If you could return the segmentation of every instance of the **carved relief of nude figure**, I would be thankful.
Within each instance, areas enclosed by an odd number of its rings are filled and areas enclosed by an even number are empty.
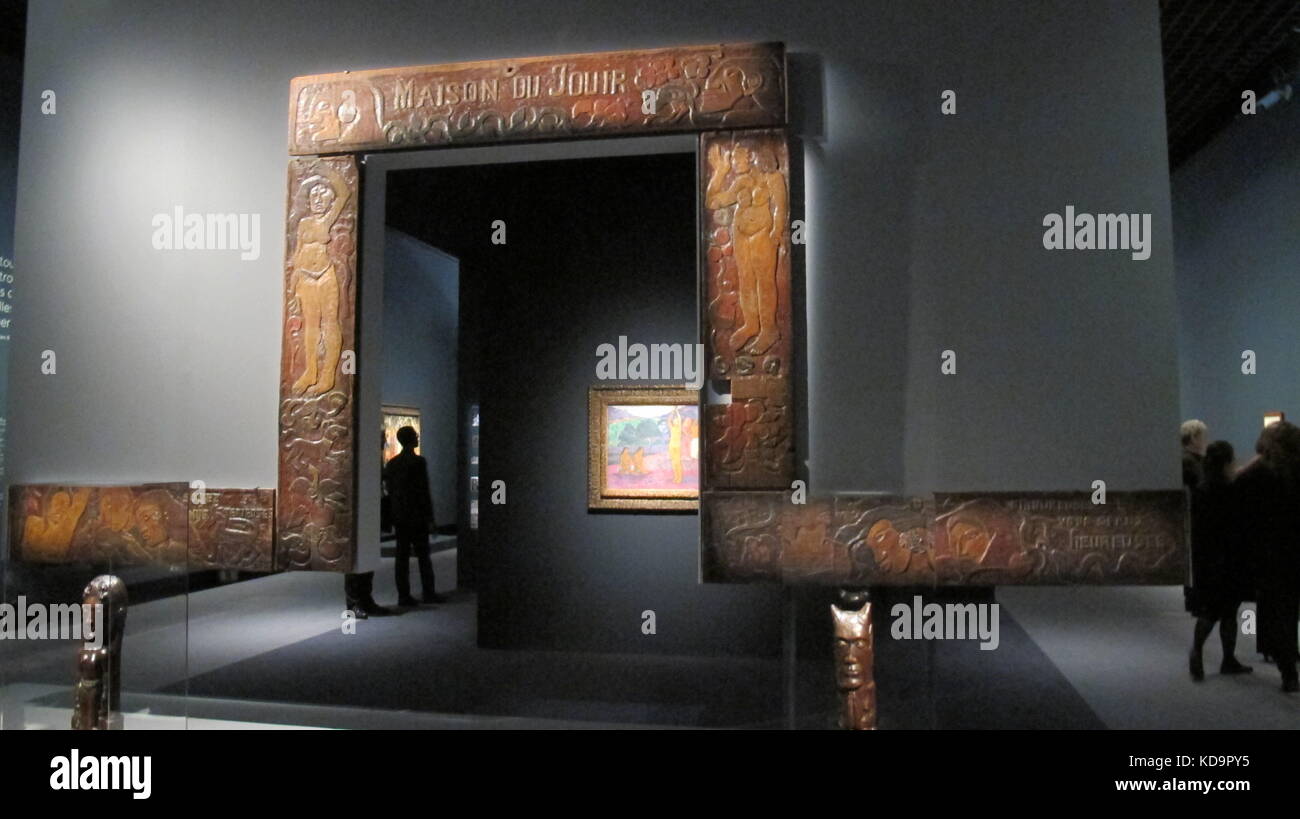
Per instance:
[[[310,187],[308,194],[309,214],[298,221],[295,248],[292,258],[292,291],[302,315],[302,339],[306,368],[291,388],[294,394],[325,394],[334,387],[341,354],[342,330],[339,316],[340,282],[338,273],[329,255],[330,232],[349,200],[350,192],[346,181],[333,169],[322,163],[321,176],[311,176],[302,184]]]
[[[777,322],[777,274],[783,233],[788,221],[788,193],[784,178],[767,150],[756,156],[754,149],[740,141],[731,149],[729,157],[725,156],[721,145],[715,142],[709,149],[708,162],[712,172],[706,191],[706,208],[715,209],[736,205],[733,223],[734,251],[737,265],[739,301],[743,323],[732,334],[728,342],[734,351],[759,355],[767,351],[781,336]],[[731,184],[725,184],[728,172],[735,172]]]
[[[77,488],[69,490],[58,490],[49,498],[43,515],[30,512],[24,522],[22,540],[23,554],[29,559],[61,560],[65,558],[77,526],[90,499],[91,491],[87,488]]]

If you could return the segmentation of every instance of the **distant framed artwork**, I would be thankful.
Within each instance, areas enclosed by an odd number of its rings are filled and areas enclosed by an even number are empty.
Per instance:
[[[1264,413],[1263,426],[1267,427],[1280,422],[1285,421],[1285,413],[1282,411],[1269,411]]]
[[[588,451],[589,473],[588,510],[694,510],[698,508],[700,480],[700,433],[699,392],[670,386],[640,388],[591,388],[589,392],[589,432]]]
[[[382,459],[385,464],[402,450],[396,436],[397,431],[404,426],[410,426],[414,428],[417,434],[421,434],[420,412],[419,408],[391,405],[382,405],[382,423],[384,436],[383,453]]]

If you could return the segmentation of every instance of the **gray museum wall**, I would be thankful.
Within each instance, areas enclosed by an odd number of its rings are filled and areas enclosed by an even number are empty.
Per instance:
[[[416,407],[421,410],[421,454],[426,458],[429,474],[437,525],[455,524],[457,517],[457,334],[459,314],[459,264],[455,258],[404,233],[390,229],[385,232],[382,403]]]
[[[17,247],[26,275],[14,342],[12,477],[20,481],[206,480],[210,485],[274,486],[288,81],[294,75],[348,69],[723,41],[783,40],[792,56],[793,133],[802,140],[808,233],[806,288],[808,467],[813,490],[1063,488],[1106,476],[1114,487],[1175,487],[1178,468],[1165,443],[1178,418],[1177,360],[1158,14],[1156,2],[1007,4],[999,2],[717,3],[340,3],[322,7],[262,0],[234,0],[219,4],[42,2],[33,5],[29,23]],[[1156,229],[1152,256],[1143,263],[1117,252],[1049,252],[1042,249],[1042,216],[1070,205],[1089,211],[1150,212]],[[177,206],[187,211],[261,214],[261,257],[243,262],[235,252],[153,250],[151,218]],[[39,116],[41,90],[58,92],[58,115]],[[958,375],[939,376],[943,349],[958,351]],[[58,375],[40,375],[41,351],[58,353]],[[957,116],[940,115],[942,90],[957,91]]]
[[[1017,4],[995,3],[716,4],[676,3],[620,8],[594,3],[447,5],[445,14],[426,3],[336,4],[316,15],[300,4],[247,0],[218,4],[41,2],[33,5],[29,25],[17,247],[29,276],[14,351],[13,476],[19,480],[179,480],[246,485],[274,484],[287,84],[293,75],[344,69],[702,42],[780,39],[808,65],[797,88],[807,160],[810,470],[815,489],[1071,486],[1104,473],[1127,485],[1172,486],[1177,476],[1155,442],[1178,420],[1174,304],[1157,3]],[[1048,252],[1041,247],[1041,216],[1066,207],[1153,213],[1157,238],[1150,261],[1133,263],[1125,254]],[[177,205],[192,211],[262,214],[262,256],[246,263],[230,252],[155,251],[150,218]],[[937,357],[944,348],[959,352],[959,374],[940,381]],[[45,348],[59,352],[59,375],[42,377],[37,364]],[[58,115],[40,117],[40,91],[58,93]],[[958,115],[939,114],[942,89],[958,91]]]
[[[1179,289],[1181,398],[1182,416],[1200,418],[1209,425],[1211,439],[1228,439],[1242,461],[1252,456],[1265,411],[1283,410],[1292,422],[1300,419],[1300,282],[1296,281],[1300,265],[1300,186],[1300,139],[1300,103],[1293,101],[1239,119],[1174,173],[1171,181]],[[1242,352],[1254,350],[1257,366],[1255,375],[1242,374]]]

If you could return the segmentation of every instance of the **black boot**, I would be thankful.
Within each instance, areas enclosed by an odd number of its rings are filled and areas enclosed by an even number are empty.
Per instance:
[[[359,602],[366,616],[387,616],[393,614],[390,610],[378,604],[373,597],[374,571],[359,574]]]
[[[367,619],[369,615],[362,603],[361,596],[361,579],[363,575],[350,573],[344,575],[345,603],[345,608],[351,611],[356,619]]]
[[[1220,673],[1226,675],[1253,673],[1253,668],[1240,662],[1234,657],[1230,657],[1222,661],[1220,669]]]
[[[346,574],[344,578],[345,592],[345,607],[352,611],[357,619],[366,619],[371,616],[383,616],[390,615],[391,611],[377,604],[373,598],[373,590],[374,572]]]

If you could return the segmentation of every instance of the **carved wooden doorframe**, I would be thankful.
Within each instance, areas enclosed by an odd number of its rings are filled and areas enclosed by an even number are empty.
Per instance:
[[[846,728],[875,726],[869,587],[1022,584],[1181,584],[1186,576],[1186,499],[1181,491],[1112,492],[1100,506],[1087,492],[952,493],[910,499],[868,492],[801,499],[792,494],[795,412],[792,370],[796,353],[791,296],[791,185],[785,50],[779,42],[576,55],[316,75],[292,79],[289,112],[290,154],[280,396],[277,568],[350,572],[356,560],[358,417],[356,363],[360,155],[380,151],[675,133],[698,133],[701,327],[711,380],[722,399],[705,407],[701,504],[701,579],[705,582],[771,582],[839,587],[844,608],[835,608],[839,678]]]
[[[707,228],[702,263],[706,271],[706,349],[713,378],[732,380],[734,404],[706,410],[704,489],[775,489],[788,486],[793,476],[790,364],[791,353],[789,163],[786,141],[786,73],[784,45],[770,43],[708,46],[439,65],[299,77],[292,80],[289,111],[290,154],[284,281],[277,496],[277,569],[347,571],[354,569],[357,550],[357,390],[359,161],[361,154],[400,149],[691,132],[700,133],[702,221]]]

